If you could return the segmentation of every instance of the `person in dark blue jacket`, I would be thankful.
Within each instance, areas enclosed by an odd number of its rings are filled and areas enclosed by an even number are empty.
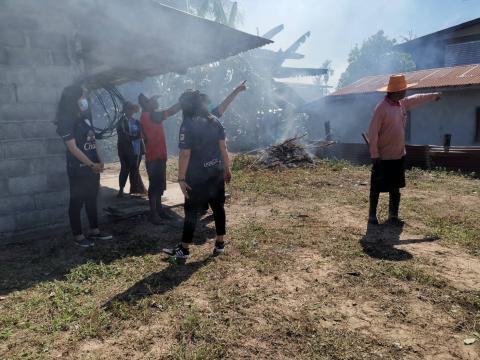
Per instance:
[[[95,129],[92,122],[92,116],[86,90],[78,85],[72,85],[64,89],[58,106],[56,119],[57,127],[57,132],[62,138],[66,146],[67,172],[69,180],[70,188],[69,217],[75,243],[82,247],[93,247],[96,240],[110,240],[113,236],[100,231],[98,225],[98,217],[97,202],[100,184],[100,173],[104,170],[104,165],[98,152]],[[85,206],[90,227],[90,231],[87,237],[83,234],[81,220],[81,210]]]
[[[163,249],[164,253],[177,259],[183,261],[189,257],[190,253],[189,249],[192,242],[199,212],[209,205],[212,209],[215,222],[216,236],[214,251],[214,255],[218,255],[224,252],[224,236],[226,232],[226,218],[224,206],[225,200],[225,182],[229,182],[231,178],[230,163],[225,141],[225,131],[219,120],[208,111],[205,101],[199,92],[187,91],[180,99],[184,118],[180,129],[179,140],[180,153],[179,158],[178,180],[185,199],[184,207],[185,217],[183,232],[181,243],[172,249]]]
[[[130,180],[130,194],[146,194],[146,190],[141,177],[139,168],[142,157],[144,153],[144,146],[142,136],[140,121],[134,118],[134,114],[140,111],[139,106],[129,102],[125,102],[123,109],[123,115],[120,119],[117,125],[117,149],[121,167],[119,175],[119,190],[118,197],[124,196],[124,190],[128,177]]]

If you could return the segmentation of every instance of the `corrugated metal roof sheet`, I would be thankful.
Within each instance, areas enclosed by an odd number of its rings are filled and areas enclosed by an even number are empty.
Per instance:
[[[453,37],[456,32],[476,26],[480,24],[480,17],[445,29],[443,29],[433,33],[428,34],[400,44],[396,45],[397,48],[404,50],[412,46],[416,46],[417,44],[424,43],[429,41],[449,39]]]
[[[480,85],[480,64],[473,64],[461,66],[432,69],[422,70],[405,73],[406,78],[409,83],[418,83],[410,89],[441,88]],[[352,84],[340,89],[329,96],[339,96],[344,95],[376,92],[380,88],[387,85],[389,80],[390,75],[384,75],[370,76],[361,79]]]

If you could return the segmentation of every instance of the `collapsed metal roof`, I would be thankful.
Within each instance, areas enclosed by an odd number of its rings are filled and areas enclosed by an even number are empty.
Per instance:
[[[130,81],[138,81],[150,76],[154,76],[172,72],[184,73],[188,68],[217,61],[270,43],[273,41],[242,32],[219,23],[200,18],[150,0],[138,0],[134,2],[127,0],[86,0],[74,18],[79,40],[77,55],[85,61],[86,69],[89,74],[86,80],[91,88],[101,87],[105,84],[119,84]]]
[[[480,85],[480,64],[474,64],[461,66],[440,68],[415,71],[405,73],[406,78],[408,83],[417,83],[410,89],[416,89],[460,87],[465,87],[469,86]],[[357,81],[352,84],[338,90],[328,96],[338,96],[354,94],[370,93],[374,93],[380,88],[387,85],[389,80],[390,75],[367,76]]]

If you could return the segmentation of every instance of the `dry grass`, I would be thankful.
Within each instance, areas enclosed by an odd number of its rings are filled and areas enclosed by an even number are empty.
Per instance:
[[[408,223],[402,232],[381,226],[366,233],[365,215],[368,199],[368,169],[339,162],[319,162],[315,168],[272,172],[255,172],[248,170],[248,158],[235,164],[234,181],[230,188],[232,199],[228,207],[230,227],[227,253],[222,257],[211,259],[211,224],[202,228],[191,260],[185,265],[169,264],[158,251],[164,246],[174,244],[180,229],[170,226],[153,227],[140,218],[114,226],[116,242],[100,244],[94,251],[81,252],[62,239],[47,243],[3,249],[0,262],[0,359],[400,359],[479,359],[479,341],[469,346],[463,344],[463,339],[477,336],[480,329],[480,297],[479,272],[480,238],[478,180],[440,172],[411,171],[408,175],[410,185],[404,192],[402,212]],[[385,217],[386,200],[382,198],[381,213]]]

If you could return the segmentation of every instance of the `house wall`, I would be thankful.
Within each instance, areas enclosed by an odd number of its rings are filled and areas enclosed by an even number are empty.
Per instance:
[[[443,145],[445,133],[452,134],[452,146],[480,145],[474,141],[476,126],[476,110],[480,105],[480,89],[462,90],[455,90],[445,91],[441,101],[427,104],[411,111],[411,128],[409,144],[427,145]],[[334,140],[347,143],[363,143],[361,132],[367,132],[373,110],[378,102],[382,100],[382,94],[363,94],[354,96],[328,97],[322,102],[317,105],[315,111],[311,111],[309,129],[311,138],[321,138],[325,137],[324,121],[330,121],[331,129]]]
[[[480,145],[475,142],[476,124],[476,110],[480,105],[480,89],[474,90],[446,91],[441,101],[424,106],[412,111],[411,120],[411,144],[426,144],[443,145],[444,137],[445,134],[452,134],[452,146],[457,146]]]
[[[382,95],[378,94],[363,94],[365,95],[343,97],[341,96],[336,97],[332,96],[321,99],[315,109],[310,112],[310,120],[308,126],[309,136],[313,139],[319,139],[325,137],[324,125],[326,121],[330,121],[331,132],[333,140],[346,143],[359,143],[363,142],[361,135],[362,132],[366,132],[371,118],[372,112],[376,104],[382,99]]]
[[[452,49],[448,54],[448,59],[446,59],[448,45],[457,44],[465,44],[480,40],[480,24],[476,24],[463,29],[458,30],[445,37],[438,37],[434,36],[423,39],[414,40],[410,43],[402,44],[398,46],[399,50],[411,54],[416,66],[417,70],[437,68],[447,66],[466,65],[464,64],[480,63],[480,58],[478,50],[478,45],[470,46],[468,50],[469,54],[467,58],[465,55],[456,57],[452,51],[466,51],[464,46],[463,50],[459,47]],[[446,61],[450,62],[447,65]]]
[[[55,131],[53,123],[57,102],[63,87],[73,82],[80,69],[73,60],[71,48],[71,26],[60,13],[43,12],[49,6],[54,6],[56,1],[0,0],[0,242],[10,238],[14,235],[66,221],[67,187],[67,179],[65,171],[65,148]]]

